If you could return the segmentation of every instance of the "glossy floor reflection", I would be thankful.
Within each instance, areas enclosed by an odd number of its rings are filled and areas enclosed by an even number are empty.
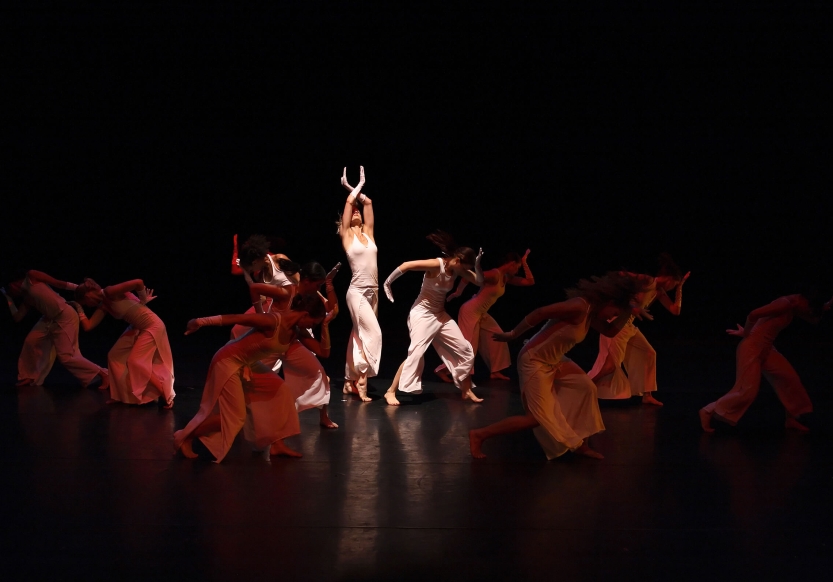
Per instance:
[[[94,390],[62,386],[1,390],[0,405],[4,468],[0,518],[6,531],[3,571],[19,577],[101,578],[234,579],[250,575],[291,580],[481,579],[566,580],[641,578],[648,580],[787,578],[819,579],[828,575],[833,547],[830,397],[812,392],[817,407],[811,435],[790,434],[781,429],[781,409],[767,388],[740,428],[703,436],[697,424],[696,409],[717,394],[680,383],[663,390],[664,409],[619,402],[602,407],[607,430],[592,443],[607,456],[603,462],[568,456],[548,464],[530,432],[488,441],[486,461],[471,461],[466,431],[521,411],[516,385],[482,381],[478,393],[487,399],[481,406],[463,403],[451,386],[428,382],[426,395],[407,398],[398,410],[377,400],[367,405],[333,392],[331,417],[342,426],[334,432],[318,428],[316,411],[302,413],[302,435],[290,441],[305,458],[262,460],[240,440],[222,465],[188,461],[172,454],[172,431],[185,424],[197,408],[201,391],[180,386],[175,411],[104,404],[105,395]],[[381,379],[372,381],[376,398],[387,383]]]

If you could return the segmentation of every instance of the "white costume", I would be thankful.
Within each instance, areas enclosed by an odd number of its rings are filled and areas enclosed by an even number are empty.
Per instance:
[[[492,335],[502,333],[503,331],[488,311],[501,296],[505,294],[506,278],[501,274],[499,283],[492,285],[483,285],[478,292],[461,306],[458,316],[458,324],[463,335],[470,343],[475,354],[479,354],[493,374],[509,367],[511,362],[507,343],[494,340]],[[438,372],[445,368],[444,364],[435,368]]]
[[[26,337],[18,363],[18,380],[32,380],[35,385],[42,385],[56,358],[86,387],[97,377],[102,369],[82,356],[78,344],[79,327],[80,323],[78,313],[64,299],[45,283],[41,282],[32,283],[27,275],[21,287],[26,303],[43,315]]]
[[[378,320],[378,291],[377,246],[369,236],[365,235],[368,243],[365,247],[354,233],[353,239],[346,253],[352,272],[352,279],[346,295],[346,301],[353,323],[353,327],[348,344],[345,368],[345,378],[355,381],[361,376],[373,377],[378,374],[382,345],[382,335]]]
[[[274,333],[270,336],[254,330],[228,343],[215,354],[210,365],[199,410],[193,419],[181,430],[174,433],[176,448],[206,420],[219,415],[220,425],[219,430],[198,437],[213,455],[217,463],[221,462],[231,447],[236,436],[246,423],[248,411],[251,415],[252,421],[246,434],[261,449],[278,440],[300,433],[300,427],[292,393],[280,378],[260,364],[261,360],[267,359],[285,350],[286,346],[280,343],[280,315],[273,312],[276,322]],[[244,381],[243,370],[248,367],[253,371],[249,380]]]
[[[595,379],[598,390],[598,399],[625,399],[657,390],[656,377],[656,352],[638,328],[633,323],[635,317],[631,316],[621,330],[612,338],[600,334],[599,345],[599,353],[593,367],[587,375],[594,378],[602,369],[609,357],[614,365],[614,372]],[[646,309],[657,298],[656,281],[654,280],[649,288],[645,291],[639,305]]]
[[[107,310],[115,317],[126,321],[129,325],[108,353],[108,365],[110,376],[110,394],[113,399],[130,404],[145,404],[156,400],[162,395],[168,404],[175,398],[173,360],[165,326],[158,316],[132,294],[127,294],[124,299],[110,302]],[[149,381],[153,375],[163,387],[162,393]]]
[[[532,430],[549,460],[581,446],[585,438],[605,430],[596,395],[596,386],[585,373],[558,376],[561,363],[570,360],[563,355],[585,338],[589,325],[587,315],[578,325],[569,324],[552,319],[528,342],[520,352],[517,365],[523,402],[526,410],[533,415],[540,425]],[[591,307],[588,302],[587,313]]]
[[[412,307],[408,319],[408,325],[411,341],[400,379],[399,390],[417,394],[422,392],[421,377],[424,365],[424,354],[429,345],[433,345],[444,363],[450,372],[456,387],[461,390],[461,382],[468,378],[472,368],[474,357],[471,345],[462,334],[457,324],[445,311],[445,296],[452,289],[455,277],[446,273],[444,259],[439,258],[439,274],[435,277],[424,276],[420,293]]]
[[[280,270],[271,255],[266,255],[271,265],[271,273],[268,280],[264,279],[261,283],[278,287],[290,287],[291,298],[294,294],[294,289],[295,283],[286,276],[284,272]],[[231,334],[232,339],[240,337],[251,329],[246,326],[236,325],[232,327]],[[263,313],[271,311],[272,299],[261,297]],[[256,313],[256,308],[253,306],[246,310],[246,314]]]
[[[808,395],[797,374],[785,357],[774,348],[773,342],[781,330],[791,323],[794,313],[790,310],[776,317],[764,317],[756,321],[748,336],[742,339],[737,348],[736,355],[736,380],[734,386],[726,395],[704,407],[707,412],[717,415],[730,424],[735,425],[758,395],[762,374],[773,387],[777,396],[789,414],[794,418],[812,411],[813,407]],[[793,302],[794,297],[783,297],[778,301]]]

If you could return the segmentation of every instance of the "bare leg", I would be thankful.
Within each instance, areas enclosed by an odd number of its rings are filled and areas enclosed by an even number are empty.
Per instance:
[[[367,375],[363,374],[357,379],[355,383],[359,397],[363,402],[369,402],[373,400],[367,396]]]
[[[296,458],[301,458],[302,454],[290,448],[284,443],[283,438],[273,443],[270,448],[270,455],[278,455],[291,457]]]
[[[396,397],[396,390],[398,389],[401,377],[401,375],[405,362],[403,361],[400,365],[396,373],[392,383],[390,387],[385,394],[384,397],[388,405],[395,406],[399,406],[400,403]]]
[[[478,397],[473,393],[471,377],[469,376],[463,381],[461,386],[462,398],[471,400],[472,402],[479,403],[483,401],[483,399]]]
[[[613,355],[609,353],[605,361],[603,366],[595,376],[590,377],[590,380],[595,383],[600,378],[606,377],[611,374],[615,371],[616,363]]]
[[[644,392],[642,399],[642,403],[645,404],[657,406],[663,406],[663,403],[654,398],[652,392]]]
[[[604,458],[602,454],[590,448],[590,447],[586,438],[580,447],[572,451],[576,454],[593,458],[598,459],[602,459]]]
[[[322,405],[319,411],[320,424],[325,428],[332,429],[338,428],[338,425],[329,418],[327,410],[327,405]]]
[[[188,437],[181,444],[179,449],[186,458],[191,459],[195,459],[199,457],[193,450],[192,445],[193,437]]]
[[[470,430],[469,434],[470,442],[470,449],[471,453],[474,458],[484,458],[487,456],[482,453],[481,449],[483,441],[489,438],[500,435],[508,434],[525,430],[530,430],[540,425],[532,415],[528,414],[523,416],[511,416],[483,428]]]
[[[710,424],[713,413],[708,412],[704,407],[699,410],[699,415],[701,426],[704,431],[708,433],[713,433],[714,431]]]

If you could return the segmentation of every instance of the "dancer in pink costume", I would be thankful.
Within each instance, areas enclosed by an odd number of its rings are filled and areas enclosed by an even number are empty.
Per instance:
[[[162,399],[165,408],[172,408],[175,396],[173,359],[164,322],[145,305],[155,298],[152,290],[147,289],[140,278],[102,289],[93,279],[88,279],[74,291],[77,300],[76,307],[82,326],[87,332],[97,326],[107,314],[130,324],[108,353],[108,366],[110,377],[110,403],[145,404]],[[97,308],[91,317],[87,318],[82,306]]]
[[[588,374],[597,386],[599,399],[626,399],[636,395],[641,396],[644,404],[663,406],[653,395],[657,389],[656,376],[656,352],[631,319],[615,337],[600,336],[599,345],[599,353],[593,367]],[[681,310],[683,285],[690,275],[690,272],[683,275],[681,270],[666,252],[660,256],[660,270],[656,277],[632,273],[627,273],[641,282],[647,289],[636,299],[643,308],[647,308],[656,300],[673,315],[679,315]],[[667,293],[676,288],[675,299],[672,303]]]
[[[483,285],[483,275],[480,265],[482,250],[476,255],[472,249],[467,247],[458,247],[450,235],[440,231],[426,237],[441,249],[441,258],[405,262],[392,272],[383,285],[389,301],[393,302],[391,283],[408,271],[425,271],[420,293],[412,307],[408,319],[408,326],[411,340],[406,360],[401,364],[385,397],[388,404],[396,407],[400,404],[396,396],[396,390],[418,394],[422,392],[421,377],[424,365],[424,354],[429,345],[433,345],[450,372],[456,387],[461,390],[462,398],[477,402],[483,402],[472,391],[471,373],[474,357],[471,345],[462,334],[457,324],[445,311],[446,294],[453,288],[454,281],[458,276],[478,285]]]
[[[96,365],[82,356],[78,346],[79,318],[74,308],[62,297],[55,292],[53,288],[75,291],[77,284],[60,281],[42,272],[30,270],[23,279],[9,283],[8,292],[3,290],[14,321],[20,322],[32,308],[42,316],[27,336],[18,363],[18,386],[42,385],[56,358],[86,387],[97,379],[101,379],[100,389],[107,389],[109,385],[109,375],[107,369]],[[15,301],[16,297],[22,299],[22,304],[18,307]]]
[[[605,430],[596,396],[596,387],[583,370],[565,355],[573,346],[582,341],[591,327],[608,336],[615,336],[631,317],[651,317],[643,307],[631,303],[641,288],[637,279],[616,273],[608,273],[605,277],[580,280],[577,287],[567,290],[568,300],[537,309],[525,317],[512,331],[496,335],[495,340],[511,341],[543,321],[548,321],[534,337],[524,346],[519,355],[518,364],[522,399],[526,414],[522,416],[512,416],[486,427],[469,431],[472,457],[483,458],[482,445],[485,440],[495,436],[532,429],[548,458],[552,459],[570,451],[586,456],[601,459],[602,455],[589,447],[588,437]]]
[[[360,166],[360,179],[356,188],[351,187],[347,181],[345,167],[341,184],[350,191],[337,229],[352,272],[352,278],[346,294],[346,302],[352,319],[353,327],[347,347],[344,393],[356,393],[363,402],[372,401],[367,395],[367,381],[378,374],[382,348],[382,334],[378,319],[378,289],[377,248],[374,236],[375,217],[372,202],[361,190],[365,182],[364,168]]]
[[[815,324],[819,322],[823,313],[829,310],[833,299],[822,305],[819,290],[812,288],[798,294],[785,296],[754,310],[748,315],[744,327],[738,325],[736,330],[726,330],[729,334],[743,338],[736,349],[736,382],[726,395],[702,408],[699,412],[701,424],[704,431],[710,433],[714,431],[710,424],[713,418],[735,426],[758,395],[762,374],[773,387],[786,412],[785,428],[806,431],[810,430],[801,422],[801,415],[812,412],[812,404],[806,391],[794,369],[782,354],[775,349],[773,343],[778,334],[797,317]]]
[[[523,286],[534,286],[534,278],[526,262],[530,252],[528,248],[522,258],[516,253],[508,253],[498,268],[484,272],[484,284],[474,296],[461,306],[458,317],[458,324],[463,335],[471,344],[475,354],[480,353],[482,359],[490,369],[491,379],[510,380],[501,371],[509,367],[511,361],[507,344],[493,339],[493,335],[504,332],[488,311],[505,292],[506,285]],[[467,279],[461,279],[456,291],[447,296],[448,301],[460,296],[468,283]],[[452,382],[444,363],[434,370],[446,382]],[[525,277],[518,277],[517,273],[523,267]]]
[[[206,325],[244,325],[253,329],[242,336],[229,342],[215,354],[210,365],[199,410],[185,428],[174,433],[175,445],[188,459],[197,457],[192,448],[193,439],[198,438],[208,449],[218,464],[224,459],[239,432],[246,425],[247,410],[251,413],[252,423],[248,432],[258,448],[268,447],[271,453],[297,457],[302,456],[283,443],[283,439],[300,433],[300,426],[292,392],[280,378],[260,362],[284,352],[295,337],[295,328],[315,325],[323,321],[325,316],[322,303],[316,295],[307,294],[296,297],[289,311],[261,314],[224,315],[193,319],[188,322],[186,336]],[[243,378],[246,367],[256,372],[248,379]],[[266,402],[261,408],[257,404]]]

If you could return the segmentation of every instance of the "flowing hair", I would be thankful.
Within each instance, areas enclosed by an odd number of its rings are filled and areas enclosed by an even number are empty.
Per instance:
[[[85,278],[82,284],[78,285],[74,291],[74,296],[76,301],[81,302],[85,297],[88,292],[95,291],[101,291],[102,289],[100,285],[95,281],[91,278]]]
[[[593,276],[589,279],[580,279],[576,286],[565,290],[567,298],[582,297],[595,307],[611,302],[618,307],[624,309],[629,307],[635,296],[647,288],[646,284],[638,279],[618,271],[610,271],[603,276]]]
[[[269,254],[270,248],[270,244],[266,236],[255,234],[249,237],[240,248],[239,257],[241,267],[249,267],[253,264],[255,260],[263,259]]]
[[[470,247],[459,247],[451,234],[437,229],[435,232],[425,237],[440,249],[441,253],[444,258],[458,258],[460,262],[469,265],[474,265],[476,257],[475,252]]]

